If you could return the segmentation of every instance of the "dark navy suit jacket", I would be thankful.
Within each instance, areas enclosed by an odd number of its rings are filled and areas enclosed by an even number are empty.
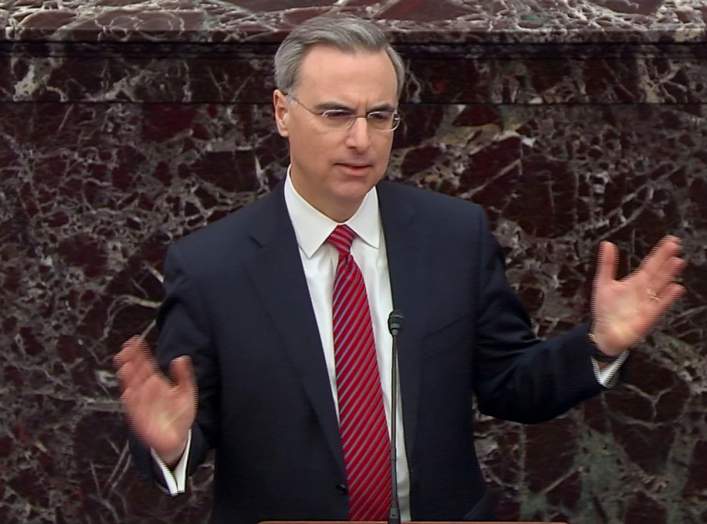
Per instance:
[[[208,449],[215,449],[215,466],[213,523],[249,523],[278,519],[347,519],[346,480],[334,406],[317,326],[281,184],[273,193],[176,243],[168,252],[165,271],[166,297],[161,310],[158,358],[163,367],[180,354],[193,356],[200,393],[197,420],[193,427],[188,469],[191,473],[204,459]],[[535,338],[525,311],[506,281],[502,254],[478,205],[390,182],[380,182],[378,189],[394,306],[406,315],[400,339],[399,369],[404,427],[411,482],[410,494],[412,519],[426,520],[484,519],[492,516],[473,444],[473,407],[495,417],[529,423],[551,419],[602,389],[593,374],[586,325],[544,343]],[[148,452],[136,445],[133,455],[144,471],[151,472]]]

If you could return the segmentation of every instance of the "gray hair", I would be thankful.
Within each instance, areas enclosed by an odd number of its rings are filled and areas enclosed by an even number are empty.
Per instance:
[[[344,52],[368,51],[373,52],[384,50],[394,66],[397,82],[397,95],[400,96],[405,78],[405,67],[399,54],[393,49],[382,30],[370,21],[349,16],[324,15],[310,19],[293,29],[279,47],[274,57],[275,80],[277,88],[287,94],[296,87],[301,64],[309,48],[318,44],[333,46]]]

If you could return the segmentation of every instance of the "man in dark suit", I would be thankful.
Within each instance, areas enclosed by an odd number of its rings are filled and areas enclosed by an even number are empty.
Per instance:
[[[166,298],[159,314],[158,367],[171,370],[172,382],[162,374],[141,338],[129,340],[116,358],[125,412],[139,441],[133,452],[139,466],[173,493],[183,491],[185,478],[215,448],[214,522],[254,522],[267,519],[382,519],[386,513],[390,475],[385,469],[391,411],[391,338],[385,323],[393,307],[406,316],[400,337],[397,489],[404,519],[445,520],[492,518],[492,513],[473,446],[471,394],[484,414],[529,423],[551,419],[611,384],[631,345],[639,341],[684,289],[673,281],[683,268],[679,240],[666,236],[638,270],[622,281],[615,281],[616,246],[602,243],[593,290],[592,322],[546,342],[536,339],[523,308],[505,280],[503,257],[481,210],[472,203],[380,180],[387,169],[404,73],[401,61],[375,25],[354,18],[319,18],[300,26],[283,42],[275,58],[277,87],[273,97],[278,132],[289,140],[291,163],[285,182],[261,200],[171,246],[166,261]]]

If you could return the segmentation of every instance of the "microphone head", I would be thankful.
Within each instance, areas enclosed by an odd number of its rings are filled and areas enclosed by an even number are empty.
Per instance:
[[[388,319],[388,323],[389,331],[395,337],[401,329],[404,318],[403,314],[398,310],[393,310],[389,315]]]

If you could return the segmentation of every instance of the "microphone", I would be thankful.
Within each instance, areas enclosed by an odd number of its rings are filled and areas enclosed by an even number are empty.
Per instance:
[[[396,337],[401,329],[404,318],[403,314],[398,310],[393,310],[389,315],[388,319],[388,323],[389,331],[394,338],[394,343]]]
[[[392,483],[391,498],[391,502],[388,520],[388,524],[400,524],[400,511],[397,487],[397,456],[396,443],[397,433],[396,429],[397,413],[397,399],[398,395],[397,374],[398,335],[401,330],[404,317],[402,313],[398,310],[394,310],[389,314],[388,321],[388,326],[392,339],[391,391],[391,411],[390,416],[391,420],[390,449],[391,483]]]

